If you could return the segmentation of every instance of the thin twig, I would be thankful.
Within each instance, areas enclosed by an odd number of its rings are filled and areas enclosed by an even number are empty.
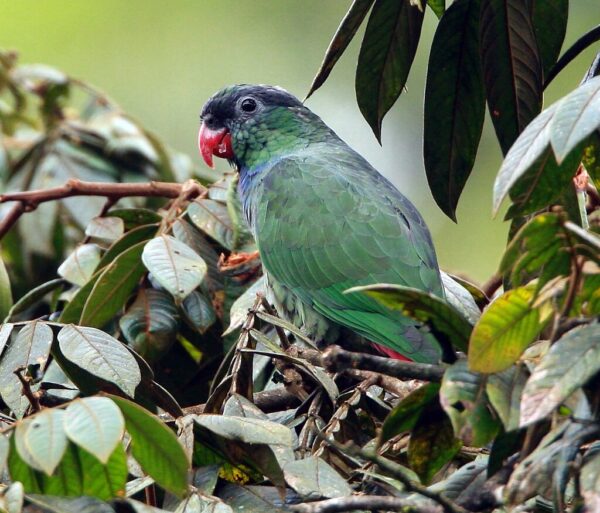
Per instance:
[[[349,369],[360,369],[373,371],[399,378],[417,379],[432,382],[441,382],[446,368],[440,365],[416,363],[417,362],[406,362],[389,358],[354,352],[347,351],[338,346],[334,345],[327,348],[323,354],[323,366],[328,370],[332,372],[340,372]]]
[[[290,343],[285,333],[284,329],[280,326],[275,325],[274,327],[280,341],[282,349],[285,351],[290,347]],[[262,294],[256,294],[261,296],[261,304],[264,310],[269,314],[275,316],[277,315],[269,303],[266,299]]]
[[[89,182],[71,179],[62,186],[46,189],[5,193],[0,195],[0,203],[18,202],[0,222],[0,239],[6,234],[23,213],[34,210],[39,204],[75,196],[103,196],[113,201],[126,197],[149,197],[180,198],[184,200],[190,200],[205,193],[206,189],[199,183],[191,180],[182,184],[166,182],[129,183]]]
[[[23,365],[14,371],[22,386],[23,393],[30,403],[32,408],[36,412],[40,412],[41,408],[38,398],[35,393],[31,389],[30,382],[29,378],[22,375],[21,373],[27,369]]]
[[[332,513],[347,512],[359,510],[368,511],[382,510],[389,511],[401,511],[407,513],[441,513],[444,509],[438,506],[417,505],[403,498],[387,496],[350,496],[324,500],[317,502],[290,506],[290,509],[299,513]]]

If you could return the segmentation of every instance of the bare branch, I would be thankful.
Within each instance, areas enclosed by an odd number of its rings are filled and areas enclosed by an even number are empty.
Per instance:
[[[389,358],[354,352],[347,351],[338,346],[334,345],[327,348],[323,354],[323,366],[328,370],[332,372],[340,372],[350,369],[359,369],[377,372],[398,378],[411,379],[417,379],[432,382],[440,382],[445,371],[444,367],[440,365],[426,364],[411,362],[406,362]]]
[[[22,385],[22,389],[23,393],[29,402],[33,410],[33,411],[37,412],[41,410],[41,408],[39,400],[35,393],[31,389],[31,378],[27,377],[22,374],[26,369],[23,365],[14,371],[14,373]]]
[[[206,189],[196,181],[190,180],[182,184],[166,182],[128,183],[96,182],[88,182],[72,179],[62,186],[46,189],[5,193],[0,195],[0,203],[18,202],[0,222],[0,239],[6,234],[24,212],[32,211],[41,203],[58,200],[75,196],[102,196],[113,202],[125,197],[149,197],[180,198],[184,200],[190,200],[206,193]]]

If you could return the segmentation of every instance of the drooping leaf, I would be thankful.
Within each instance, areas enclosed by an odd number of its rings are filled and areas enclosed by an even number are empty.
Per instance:
[[[241,294],[239,296],[232,305],[230,312],[230,323],[223,335],[226,335],[234,331],[242,325],[246,318],[250,309],[256,301],[257,294],[265,294],[266,288],[265,278],[262,277],[257,280]]]
[[[133,397],[136,389],[141,380],[141,374],[140,369],[134,357],[121,342],[106,333],[94,328],[69,325],[61,329],[58,335],[60,350],[66,358],[88,372],[114,384],[129,396]]]
[[[517,365],[510,367],[504,371],[488,376],[486,390],[489,400],[502,422],[506,431],[516,430],[519,426],[520,405],[523,389],[529,374],[524,365]]]
[[[450,420],[445,413],[437,403],[433,403],[421,413],[415,426],[411,432],[408,449],[408,461],[411,469],[415,471],[424,483],[429,483],[435,474],[454,457],[462,445],[460,441],[455,438]]]
[[[37,462],[37,467],[44,471],[48,475],[52,475],[62,458],[67,446],[67,437],[65,431],[64,423],[65,411],[58,409],[46,409],[28,418],[27,428],[24,434],[24,441],[30,455]]]
[[[98,266],[98,269],[102,269],[115,260],[119,256],[128,249],[140,243],[154,238],[158,229],[158,224],[152,224],[150,225],[144,225],[133,228],[112,244],[103,256]]]
[[[555,0],[551,1],[541,0],[532,0],[532,19],[534,30],[542,64],[544,76],[546,76],[558,59],[565,36],[568,18],[569,4],[569,0]]]
[[[133,349],[151,363],[167,352],[176,339],[178,324],[178,313],[172,297],[164,291],[148,288],[141,288],[137,297],[119,321],[119,325],[125,338]]]
[[[361,287],[355,287],[346,291],[350,293],[359,292],[364,293],[373,298],[386,307],[429,325],[438,339],[446,338],[456,347],[462,350],[466,349],[468,339],[472,329],[471,325],[457,310],[435,295],[413,288],[396,285],[372,285]]]
[[[10,321],[13,317],[22,312],[39,301],[45,296],[51,292],[66,284],[66,280],[60,279],[54,279],[40,285],[32,289],[20,298],[9,310],[6,315],[5,322]]]
[[[193,291],[183,302],[181,307],[185,318],[187,319],[190,325],[199,332],[203,333],[215,323],[217,319],[216,313],[210,300],[198,291]]]
[[[128,232],[142,225],[150,225],[159,223],[162,219],[161,216],[152,210],[141,208],[118,208],[109,210],[109,215],[113,217],[118,217],[124,221],[124,229]]]
[[[482,0],[480,22],[480,41],[484,80],[489,110],[502,151],[506,154],[519,135],[540,111],[542,104],[542,67],[532,22],[529,3],[518,0]]]
[[[345,480],[329,465],[321,458],[314,456],[309,457],[291,462],[285,465],[283,469],[286,481],[300,496],[314,498],[320,497],[331,498],[348,496],[352,494],[352,490]]]
[[[90,279],[100,260],[100,248],[95,244],[85,244],[78,247],[58,268],[57,273],[66,280],[75,285],[82,286]]]
[[[158,282],[176,298],[182,300],[186,297],[202,282],[207,271],[207,266],[200,256],[185,244],[171,236],[163,235],[153,239],[145,245],[142,256],[142,260],[147,269],[151,272]]]
[[[361,112],[373,131],[377,139],[381,140],[381,126],[383,118],[395,102],[404,88],[416,51],[420,36],[424,13],[419,7],[408,0],[376,0],[368,20],[358,59],[355,86],[358,104]]]
[[[479,321],[474,327],[469,344],[468,361],[470,370],[485,373],[501,372],[518,360],[522,353],[541,331],[550,319],[551,307],[546,303],[532,307],[534,296],[535,286],[526,286],[507,291],[490,304],[483,313]]]
[[[142,254],[145,242],[141,242],[124,251],[109,264],[103,270],[95,282],[82,310],[79,324],[94,327],[101,327],[111,320],[116,313],[122,308],[143,275],[145,271],[141,263]]]
[[[37,365],[43,370],[49,355],[50,348],[54,337],[51,328],[45,323],[34,321],[25,325],[14,340],[8,346],[0,361],[0,395],[17,417],[21,418],[29,406],[28,400],[22,393],[22,386],[14,371],[20,368],[25,369],[30,366]],[[31,387],[34,392],[40,387],[36,384]]]
[[[424,127],[424,146],[423,151],[425,168],[430,189],[437,204],[450,218],[456,221],[456,209],[460,195],[473,167],[482,130],[485,113],[485,98],[479,52],[479,22],[480,0],[459,0],[452,3],[441,19],[435,34],[430,53],[425,94]]]
[[[132,402],[116,396],[110,396],[121,410],[125,419],[127,431],[131,438],[132,454],[144,471],[148,473],[158,484],[177,496],[183,495],[187,487],[188,460],[184,450],[171,430],[155,416],[143,408]]]
[[[379,441],[380,444],[384,443],[395,436],[413,428],[418,420],[422,411],[428,404],[437,399],[440,386],[438,383],[428,383],[415,390],[401,400],[387,416],[383,424]]]
[[[536,367],[526,384],[522,395],[520,425],[525,426],[544,418],[552,412],[576,390],[583,385],[600,370],[600,347],[597,342],[600,336],[600,324],[595,323],[573,329],[567,333],[551,346],[550,350]]]
[[[328,47],[320,67],[316,75],[313,80],[305,99],[307,99],[318,89],[324,84],[335,65],[350,43],[367,14],[372,5],[375,0],[354,0],[341,22]]]
[[[487,300],[484,293],[475,285],[455,276],[452,276],[442,270],[440,273],[446,301],[460,313],[463,315],[470,324],[474,325],[480,317],[481,313],[479,306],[475,299],[483,302]]]
[[[584,83],[561,100],[553,117],[550,127],[550,141],[558,163],[562,162],[576,146],[593,133],[600,125],[600,75]]]
[[[293,441],[292,434],[289,428],[271,421],[251,418],[216,415],[201,415],[194,418],[197,425],[227,439],[252,444],[276,444],[291,447]]]
[[[493,439],[500,429],[500,425],[490,408],[486,392],[486,379],[483,375],[468,371],[466,360],[459,360],[445,371],[440,391],[440,403],[450,418],[455,434],[467,445],[478,447],[482,447],[486,445]]]
[[[101,463],[106,464],[111,455],[123,436],[124,432],[124,420],[120,410],[110,399],[103,397],[88,397],[71,402],[65,411],[65,432],[72,441],[96,457]]]
[[[555,103],[546,109],[531,122],[521,134],[506,155],[496,178],[493,191],[493,213],[497,213],[503,200],[516,182],[540,159],[548,148],[550,143],[550,125],[559,103]]]

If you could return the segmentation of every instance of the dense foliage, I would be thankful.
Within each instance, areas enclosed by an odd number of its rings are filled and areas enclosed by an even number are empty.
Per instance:
[[[439,206],[451,218],[474,163],[487,105],[505,158],[494,187],[494,211],[509,197],[510,238],[497,275],[482,289],[460,278],[465,289],[454,287],[448,302],[413,289],[378,284],[350,292],[367,295],[428,325],[444,348],[445,361],[436,366],[401,362],[333,347],[321,350],[297,328],[277,317],[265,298],[259,256],[239,213],[235,175],[217,176],[195,168],[188,157],[166,147],[101,92],[50,67],[19,65],[16,53],[0,52],[0,166],[5,194],[1,195],[0,338],[0,465],[3,469],[0,509],[10,512],[215,511],[409,511],[600,510],[600,397],[598,389],[600,366],[600,199],[596,188],[600,183],[600,65],[595,61],[584,81],[544,110],[542,89],[580,52],[600,37],[594,28],[559,58],[567,21],[568,1],[456,0],[446,8],[444,1],[354,0],[334,37],[309,94],[322,85],[361,25],[367,19],[357,65],[357,104],[379,138],[382,120],[404,88],[418,44],[423,17],[429,8],[440,18],[431,49],[425,96],[424,158],[430,187]]]

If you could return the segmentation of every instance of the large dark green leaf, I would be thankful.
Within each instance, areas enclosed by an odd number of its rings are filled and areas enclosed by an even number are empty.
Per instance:
[[[384,116],[396,101],[405,85],[416,51],[420,36],[423,19],[423,13],[418,6],[407,0],[376,0],[370,15],[358,58],[355,85],[358,105],[364,117],[371,127],[377,139],[381,140],[381,125]]]
[[[484,79],[489,110],[502,151],[505,155],[518,136],[540,111],[542,104],[542,67],[534,32],[529,3],[521,0],[481,0],[480,39]]]
[[[550,141],[558,162],[561,163],[576,147],[580,143],[593,133],[600,125],[600,76],[590,79],[561,100],[553,117],[550,128]]]
[[[347,292],[361,292],[373,298],[383,305],[392,310],[398,311],[421,322],[430,325],[433,332],[439,339],[447,338],[455,347],[466,351],[468,341],[472,328],[471,324],[454,308],[438,297],[420,290],[396,285],[379,284],[352,288]]]
[[[104,464],[94,456],[80,447],[77,449],[80,465],[81,463],[83,482],[83,494],[105,500],[123,496],[128,475],[127,456],[123,447],[118,443]]]
[[[576,328],[568,332],[554,344],[535,369],[527,382],[523,393],[521,405],[521,426],[528,425],[546,417],[575,391],[589,381],[600,369],[600,324],[595,323],[585,326]]]
[[[130,230],[119,239],[113,243],[103,256],[98,266],[98,269],[102,269],[113,261],[126,250],[135,245],[141,242],[150,240],[155,236],[158,229],[158,224],[152,224],[150,225],[146,225],[138,226]]]
[[[531,0],[532,8],[532,20],[537,43],[543,68],[544,76],[546,76],[559,57],[561,48],[564,40],[568,20],[569,0]]]
[[[469,344],[468,360],[470,369],[481,373],[493,373],[503,371],[516,362],[528,345],[534,341],[551,317],[552,307],[546,302],[532,308],[534,298],[535,284],[507,291],[493,302],[483,313],[479,321],[474,327]]]
[[[149,362],[153,362],[166,352],[176,340],[178,324],[178,313],[172,297],[164,291],[147,288],[141,288],[136,299],[121,318],[119,324],[124,336],[132,348]]]
[[[187,487],[187,473],[189,465],[185,452],[174,433],[162,422],[155,416],[143,408],[132,402],[115,396],[110,397],[119,407],[125,418],[126,428],[131,438],[131,447],[133,456],[141,466],[158,484],[177,496],[183,495]]]
[[[459,360],[445,371],[440,391],[440,403],[450,418],[455,434],[467,445],[478,447],[482,447],[486,445],[493,439],[500,429],[500,423],[491,410],[485,390],[486,382],[485,376],[468,371],[466,360]]]
[[[130,351],[120,342],[106,333],[94,328],[69,325],[61,329],[57,337],[62,354],[73,363],[95,376],[113,383],[129,396],[133,397],[136,389],[141,380],[141,374],[139,366]]]
[[[29,402],[22,392],[22,386],[14,371],[20,368],[26,368],[32,365],[38,365],[43,370],[49,355],[50,349],[54,336],[50,326],[41,322],[34,321],[25,325],[8,346],[0,361],[0,395],[17,417],[22,417],[29,406]],[[35,392],[40,386],[36,384],[32,387]]]
[[[521,134],[506,156],[495,180],[493,194],[493,212],[497,213],[503,200],[516,182],[540,159],[548,148],[550,143],[550,125],[559,103],[555,103],[539,115],[527,127]]]
[[[456,207],[461,193],[474,164],[485,115],[485,98],[479,51],[479,22],[480,0],[456,0],[442,16],[435,34],[430,53],[425,94],[424,125],[424,164],[430,188],[437,204],[451,219],[456,220]]]
[[[79,324],[94,327],[101,327],[111,320],[116,313],[124,306],[145,271],[141,261],[142,253],[145,246],[145,242],[141,242],[124,251],[109,264],[104,269],[95,282],[92,290],[86,300],[81,316]]]
[[[344,52],[355,35],[359,27],[366,16],[374,0],[354,0],[352,4],[342,20],[327,49],[322,63],[314,79],[306,96],[306,100],[319,88],[324,84],[336,63]]]

